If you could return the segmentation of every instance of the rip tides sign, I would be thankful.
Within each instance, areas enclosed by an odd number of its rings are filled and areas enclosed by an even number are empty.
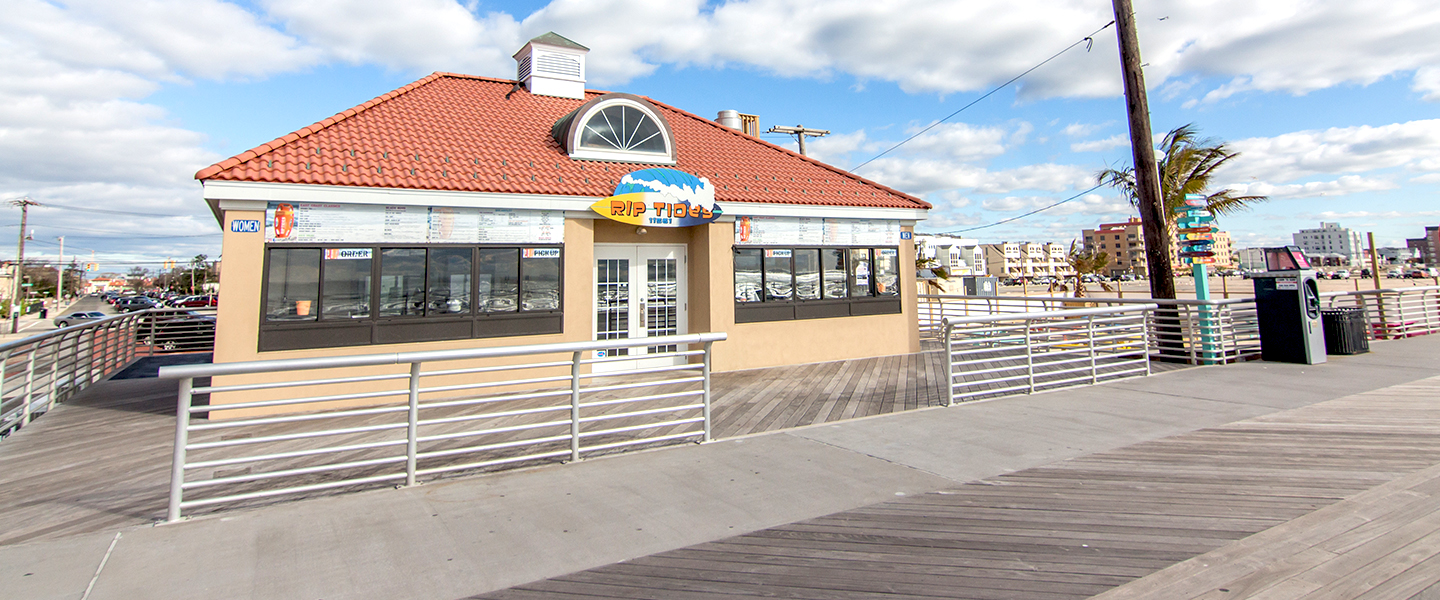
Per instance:
[[[654,168],[636,171],[625,175],[617,186],[613,196],[600,200],[591,206],[592,211],[612,220],[628,224],[649,227],[687,227],[713,222],[722,215],[721,209],[715,204],[713,187],[708,180],[675,169]]]

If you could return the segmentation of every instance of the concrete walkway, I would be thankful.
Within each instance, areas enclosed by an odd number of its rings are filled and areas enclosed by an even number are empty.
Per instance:
[[[1415,381],[1440,374],[1440,336],[1376,343],[1372,353],[1311,366],[1258,363],[1191,369],[1093,387],[944,408],[926,409],[759,435],[700,446],[686,446],[427,485],[297,502],[155,527],[141,527],[0,547],[0,590],[15,598],[458,598],[830,514],[1072,458]]]

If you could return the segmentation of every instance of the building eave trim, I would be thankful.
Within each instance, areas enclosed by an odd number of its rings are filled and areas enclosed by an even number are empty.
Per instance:
[[[215,209],[249,210],[255,205],[237,203],[241,201],[437,206],[585,212],[602,197],[452,191],[252,182],[214,181],[203,182],[204,198]],[[722,200],[720,204],[728,221],[737,216],[817,217],[919,221],[929,218],[927,209],[746,202],[726,202]]]

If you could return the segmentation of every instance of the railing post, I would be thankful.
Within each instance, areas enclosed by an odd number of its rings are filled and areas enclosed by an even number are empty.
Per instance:
[[[1024,334],[1026,351],[1027,371],[1028,393],[1034,393],[1035,385],[1035,377],[1032,342],[1032,321],[1027,318],[1024,322],[1025,329]]]
[[[407,433],[406,486],[413,486],[416,482],[416,478],[418,447],[418,426],[419,404],[420,374],[422,363],[413,361],[410,366],[408,404],[409,402]]]
[[[1095,342],[1095,330],[1094,315],[1087,315],[1087,334],[1088,350],[1090,362],[1090,367],[1092,379],[1092,385],[1098,383],[1098,377],[1097,360]]]
[[[48,386],[49,409],[53,409],[57,403],[57,396],[59,389],[59,375],[61,350],[64,340],[63,333],[55,342],[52,348],[51,357],[51,369],[50,380]]]
[[[3,406],[4,402],[6,380],[9,375],[8,366],[9,359],[11,356],[11,351],[7,350],[0,354],[0,406]]]
[[[172,468],[167,521],[174,522],[182,519],[181,506],[183,499],[183,485],[185,477],[186,449],[188,442],[188,429],[192,400],[193,378],[180,379],[179,387],[176,428],[172,462]]]
[[[946,381],[947,407],[955,405],[955,380],[953,346],[953,342],[952,337],[954,324],[947,319],[942,322],[945,347],[945,364],[947,376]]]
[[[1151,310],[1142,311],[1141,320],[1142,330],[1140,335],[1142,347],[1142,354],[1144,358],[1147,377],[1151,375],[1151,355],[1146,345],[1148,338],[1148,333],[1151,329],[1153,313]]]
[[[580,461],[580,371],[582,351],[576,351],[572,353],[571,378],[571,461]]]
[[[713,342],[706,341],[704,347],[702,370],[703,384],[703,418],[704,432],[703,441],[708,442],[712,440],[712,426],[711,417],[712,397],[711,376],[712,362],[711,362]],[[578,387],[572,387],[572,395],[578,391]]]
[[[36,346],[32,344],[29,351],[29,355],[25,372],[24,398],[22,416],[22,426],[28,425],[31,421],[31,414],[33,399],[33,387],[37,356],[39,350]]]

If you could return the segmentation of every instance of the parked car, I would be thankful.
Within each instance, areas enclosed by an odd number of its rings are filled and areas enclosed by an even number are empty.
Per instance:
[[[1336,280],[1343,279],[1349,279],[1351,275],[1349,271],[1344,269],[1339,269],[1341,270],[1336,270],[1330,273],[1330,279]]]
[[[214,295],[198,295],[178,299],[172,306],[188,308],[209,307],[218,306],[218,296]]]
[[[114,305],[117,310],[121,312],[127,312],[150,309],[156,307],[155,303],[148,298],[141,296],[131,296],[117,299]]]
[[[110,316],[105,313],[96,311],[79,312],[57,317],[53,321],[56,326],[61,328],[67,327],[85,322],[104,318]]]
[[[198,351],[213,348],[216,325],[215,317],[190,311],[156,312],[139,325],[138,329],[142,344],[154,346],[157,350],[170,351]]]

